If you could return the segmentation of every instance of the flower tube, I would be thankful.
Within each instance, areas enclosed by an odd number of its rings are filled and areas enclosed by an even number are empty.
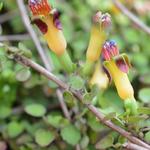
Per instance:
[[[124,100],[124,104],[126,109],[127,114],[136,114],[137,112],[137,105],[136,101],[134,97],[134,91],[132,86],[130,82],[127,74],[131,66],[129,62],[128,57],[126,54],[121,54],[120,56],[118,48],[115,42],[113,41],[108,41],[103,45],[102,54],[104,61],[104,66],[107,70],[107,74],[108,72],[112,78],[114,82],[119,96]]]
[[[96,13],[93,17],[93,23],[92,25],[90,38],[89,43],[87,50],[86,57],[86,62],[83,69],[83,74],[87,75],[91,73],[93,69],[93,66],[98,59],[99,59],[101,52],[102,46],[104,43],[107,37],[107,29],[110,27],[111,23],[111,18],[109,14],[108,13],[104,14],[103,15],[100,11]]]
[[[109,81],[106,74],[104,72],[102,68],[102,66],[100,62],[98,62],[95,67],[95,69],[91,79],[89,83],[91,86],[96,85],[97,85],[100,90],[105,90],[107,87],[109,83]]]
[[[40,30],[43,34],[45,40],[46,40],[49,47],[59,58],[63,66],[66,70],[66,71],[71,72],[73,71],[73,64],[66,50],[67,45],[66,40],[63,34],[62,30],[62,26],[60,20],[59,21],[60,14],[57,10],[52,8],[53,7],[49,5],[48,0],[29,0],[29,7],[31,11],[33,16],[32,21]]]

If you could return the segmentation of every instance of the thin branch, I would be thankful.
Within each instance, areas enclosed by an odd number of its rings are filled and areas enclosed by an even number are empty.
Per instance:
[[[33,28],[32,27],[30,23],[30,20],[27,13],[26,6],[25,8],[23,0],[17,0],[17,2],[22,18],[24,24],[32,39],[38,51],[38,54],[39,52],[41,58],[44,63],[44,64],[49,71],[53,70],[52,69],[52,65],[50,65],[50,60],[48,60],[48,57],[44,54],[46,53],[44,49],[41,47],[40,42],[36,35],[36,33],[35,33]]]
[[[134,23],[141,29],[145,32],[150,35],[150,27],[149,27],[145,24],[135,15],[131,12],[123,5],[117,0],[112,0],[116,7],[124,14]]]
[[[138,145],[148,149],[150,149],[150,145],[149,145],[136,137],[135,137],[129,132],[128,132],[120,127],[116,125],[109,120],[106,120],[104,115],[94,106],[91,104],[85,104],[83,101],[83,96],[80,94],[81,93],[70,88],[69,87],[66,83],[57,78],[57,77],[47,70],[38,64],[27,58],[23,56],[21,56],[17,54],[14,55],[14,60],[21,64],[32,68],[44,76],[48,79],[53,81],[54,82],[62,88],[66,90],[66,89],[70,89],[70,90],[76,98],[88,108],[99,120],[100,121],[108,127],[117,132],[128,139],[131,142]]]
[[[19,34],[17,35],[1,35],[0,37],[0,41],[17,41],[28,40],[32,37],[29,36],[29,34]]]
[[[66,118],[70,121],[71,121],[71,118],[66,105],[64,102],[63,96],[61,91],[58,89],[57,88],[56,93],[60,104],[61,104],[63,112]]]
[[[128,142],[124,144],[123,143],[123,147],[130,150],[149,150],[149,149],[142,147],[132,143]]]
[[[7,21],[12,19],[18,15],[18,10],[13,10],[4,14],[0,15],[0,24],[1,24]]]

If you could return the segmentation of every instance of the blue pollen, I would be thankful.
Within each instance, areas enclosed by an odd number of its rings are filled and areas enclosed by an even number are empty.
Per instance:
[[[110,46],[115,46],[116,44],[116,42],[112,40],[110,41],[109,42]]]
[[[30,0],[30,3],[35,4],[40,3],[42,1],[40,0]]]

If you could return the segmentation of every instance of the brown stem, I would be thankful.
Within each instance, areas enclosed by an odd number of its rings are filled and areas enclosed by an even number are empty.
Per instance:
[[[62,110],[66,118],[70,121],[71,121],[71,118],[66,105],[64,102],[63,96],[61,91],[58,89],[57,88],[56,92],[60,105],[61,103],[62,109]]]
[[[0,41],[16,41],[29,40],[30,38],[29,34],[19,34],[15,35],[1,35],[0,37]]]
[[[51,80],[61,87],[62,88],[66,90],[66,89],[70,89],[70,90],[78,100],[84,104],[83,100],[83,96],[80,94],[81,93],[70,88],[69,87],[68,85],[59,79],[54,75],[50,72],[41,66],[29,59],[25,57],[19,55],[15,55],[13,59],[19,63],[32,68],[50,80]],[[138,145],[148,149],[150,149],[150,145],[149,145],[136,137],[135,137],[130,133],[114,124],[109,120],[106,120],[104,115],[94,106],[91,104],[85,104],[86,106],[99,120],[100,121],[108,127],[117,132],[128,139],[131,142]]]
[[[7,21],[12,19],[18,15],[18,10],[13,10],[4,14],[0,15],[0,24],[1,24]]]
[[[123,147],[130,150],[150,150],[148,149],[135,144],[128,142],[124,144],[123,143]]]
[[[112,0],[116,7],[124,14],[134,23],[141,29],[145,32],[150,35],[150,27],[149,27],[145,24],[136,16],[131,12],[123,5],[117,0]]]

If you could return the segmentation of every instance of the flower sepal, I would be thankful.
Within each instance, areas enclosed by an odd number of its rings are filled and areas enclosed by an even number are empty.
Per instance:
[[[65,49],[65,51],[62,55],[58,57],[62,65],[62,66],[66,72],[71,73],[75,70],[76,66],[75,65],[72,61],[67,51]]]
[[[136,115],[138,112],[137,113],[138,105],[135,99],[133,97],[132,99],[128,99],[124,100],[124,105],[126,112],[127,117],[128,116],[131,115]]]
[[[128,73],[129,72],[129,68],[131,68],[131,66],[128,56],[125,54],[120,54],[122,55],[118,55],[112,58],[115,62],[117,67],[118,67],[118,69],[125,73]]]
[[[85,76],[90,76],[94,70],[95,62],[94,62],[87,60],[85,64],[83,65],[82,70],[82,75]]]

